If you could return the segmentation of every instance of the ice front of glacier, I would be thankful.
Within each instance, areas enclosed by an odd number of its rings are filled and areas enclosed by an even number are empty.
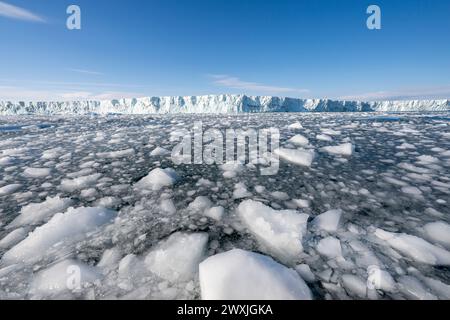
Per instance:
[[[32,114],[43,115],[63,114],[68,115],[91,114],[108,114],[112,113],[123,114],[166,114],[189,113],[220,114],[253,113],[284,112],[424,112],[428,111],[437,112],[450,110],[450,103],[448,99],[436,100],[377,101],[373,102],[351,101],[343,101],[324,99],[304,99],[267,96],[225,95],[207,95],[203,96],[184,96],[151,97],[97,101],[81,101],[47,102],[0,101],[0,115]]]

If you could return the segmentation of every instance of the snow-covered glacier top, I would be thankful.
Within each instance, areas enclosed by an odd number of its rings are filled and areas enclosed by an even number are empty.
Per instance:
[[[178,113],[215,113],[219,114],[236,113],[296,112],[394,112],[437,111],[450,111],[449,99],[441,100],[377,101],[373,102],[351,101],[342,101],[326,99],[304,99],[268,96],[224,95],[206,95],[204,96],[192,96],[150,97],[114,100],[92,101],[40,102],[20,102],[0,101],[0,115],[33,114],[45,115],[60,114],[74,114],[74,115],[95,113],[100,114],[116,113],[123,114],[155,114]]]

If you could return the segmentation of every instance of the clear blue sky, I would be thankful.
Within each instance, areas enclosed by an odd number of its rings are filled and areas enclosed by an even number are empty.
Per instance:
[[[358,98],[364,100],[406,98],[450,98],[450,0],[438,0],[344,0],[144,0],[140,1],[108,0],[0,0],[0,99],[27,100],[46,99],[105,98],[156,95],[191,95],[229,93],[264,94],[299,97]],[[82,30],[69,31],[66,27],[66,7],[75,3],[81,7]],[[366,9],[371,4],[380,5],[382,12],[382,30],[368,30],[366,26]]]

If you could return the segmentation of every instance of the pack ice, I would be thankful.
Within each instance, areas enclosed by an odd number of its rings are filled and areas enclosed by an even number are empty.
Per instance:
[[[450,299],[450,215],[450,120],[447,101],[417,101],[364,103],[265,97],[229,96],[148,98],[99,102],[7,103],[0,107],[0,124],[0,299],[300,299]],[[224,134],[228,128],[278,128],[280,141],[261,162],[249,163],[244,159],[214,164],[198,163],[174,163],[170,153],[180,141],[176,139],[198,121],[202,121],[204,130],[213,128]],[[276,171],[269,175],[259,174],[269,160],[279,159]],[[355,111],[359,112],[325,112],[321,111]],[[206,138],[203,147],[211,144]]]

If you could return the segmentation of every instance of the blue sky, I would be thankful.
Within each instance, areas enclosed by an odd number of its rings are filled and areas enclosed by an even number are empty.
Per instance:
[[[108,0],[0,0],[0,99],[27,100],[109,99],[114,98],[155,95],[189,95],[237,93],[315,98],[357,99],[366,100],[424,98],[450,98],[450,1],[426,0],[344,0],[144,0],[140,1]],[[382,30],[368,30],[366,26],[366,9],[371,4],[378,4],[382,13]],[[71,3],[81,7],[82,30],[68,30],[66,26],[66,9]]]

